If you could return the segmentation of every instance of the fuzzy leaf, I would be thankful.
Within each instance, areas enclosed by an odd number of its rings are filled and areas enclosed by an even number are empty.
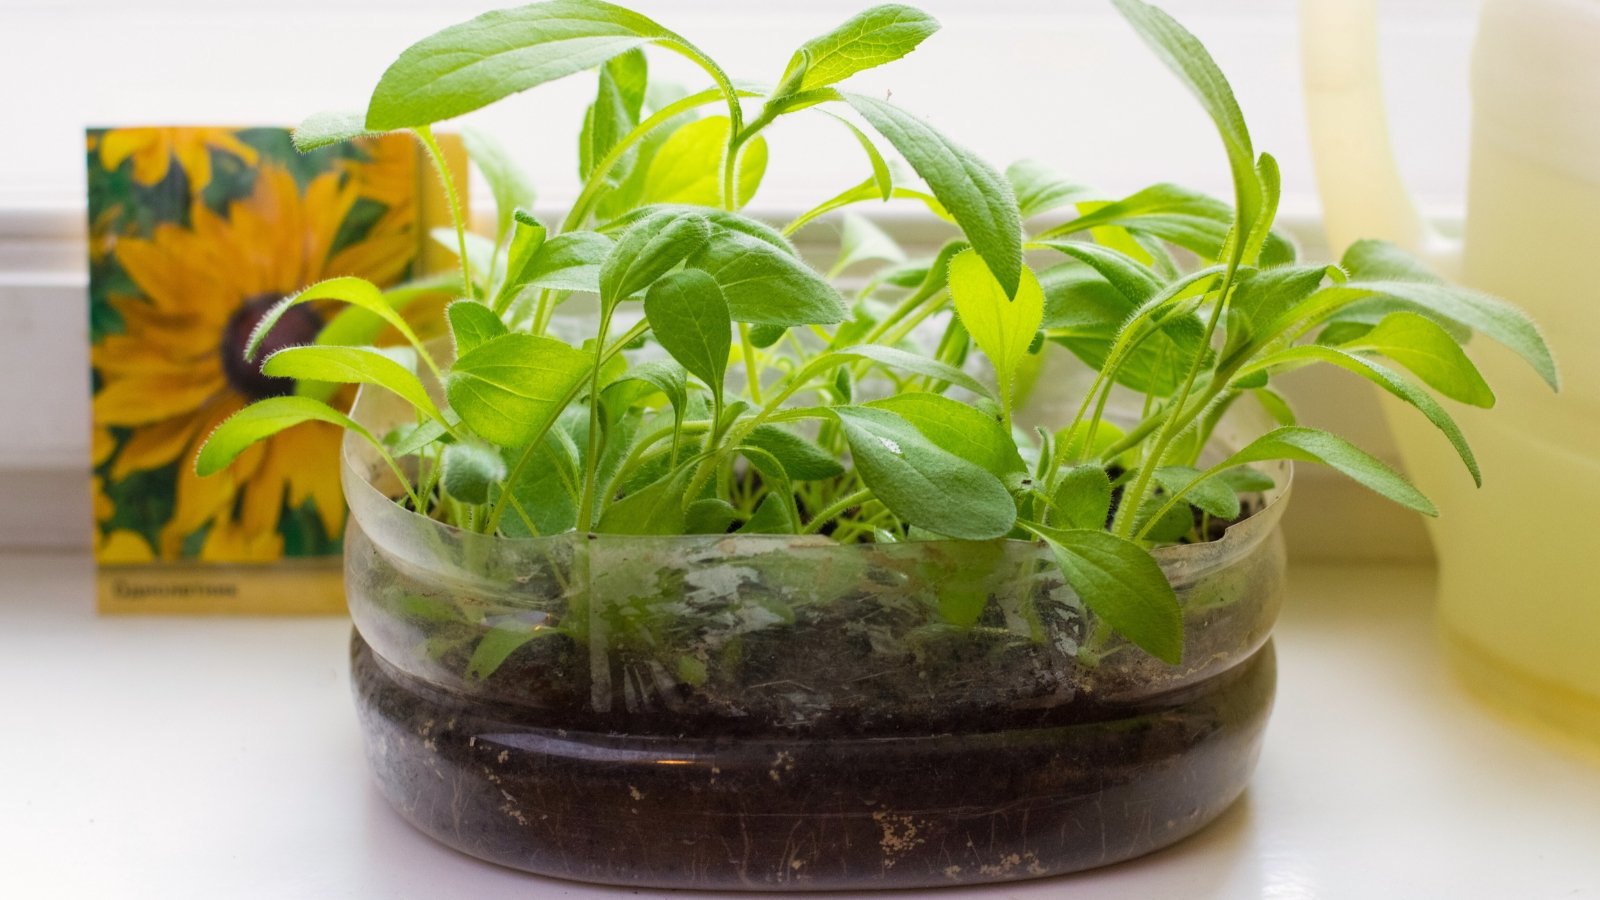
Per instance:
[[[1340,349],[1355,353],[1371,352],[1385,356],[1408,369],[1426,384],[1445,396],[1463,403],[1482,408],[1493,407],[1495,400],[1494,394],[1473,363],[1444,329],[1428,318],[1411,312],[1397,312],[1388,315],[1362,337],[1341,345]]]
[[[206,477],[224,469],[251,445],[274,435],[290,427],[309,421],[321,421],[358,433],[371,442],[377,442],[365,428],[326,404],[307,397],[289,395],[266,398],[249,405],[227,419],[212,432],[196,457],[195,470],[198,475]]]
[[[1239,232],[1234,241],[1234,255],[1242,257],[1244,241],[1253,231],[1264,202],[1253,146],[1242,114],[1227,80],[1203,45],[1190,33],[1165,12],[1140,0],[1112,0],[1114,4],[1161,60],[1197,98],[1214,123],[1223,142],[1234,181]]]
[[[742,534],[796,534],[800,528],[793,518],[788,504],[776,494],[767,494],[761,501],[752,515],[737,531]]]
[[[863,344],[831,351],[829,356],[858,358],[868,360],[888,368],[951,383],[982,397],[994,399],[992,390],[960,369],[935,359],[883,345]]]
[[[894,184],[892,171],[875,143],[858,126],[846,119],[829,113],[827,114],[849,130],[867,157],[872,171],[872,182],[880,199],[886,201],[893,196]]]
[[[701,270],[686,269],[663,277],[652,285],[644,302],[646,316],[657,339],[673,358],[716,392],[721,391],[731,349],[732,327],[727,302],[715,280]]]
[[[1017,198],[1021,216],[1025,219],[1084,201],[1099,199],[1098,193],[1087,187],[1069,181],[1042,163],[1034,160],[1019,160],[1007,168],[1005,174]]]
[[[1052,550],[1064,578],[1091,611],[1122,636],[1163,661],[1176,666],[1181,661],[1183,646],[1182,612],[1174,590],[1153,557],[1140,545],[1098,529],[1057,529],[1023,521],[1022,527],[1045,541]]]
[[[710,236],[710,226],[704,218],[690,213],[663,212],[651,215],[633,224],[611,250],[601,267],[599,283],[602,302],[613,305],[646,289],[658,279],[703,247]]]
[[[589,373],[592,356],[553,338],[513,332],[488,341],[458,359],[445,378],[446,394],[450,405],[476,434],[503,447],[523,447],[547,427]]]
[[[1559,377],[1554,359],[1536,324],[1521,310],[1497,298],[1444,283],[1398,248],[1375,240],[1355,243],[1346,253],[1341,265],[1354,276],[1345,289],[1363,291],[1378,295],[1375,300],[1357,301],[1361,307],[1375,307],[1384,313],[1399,308],[1439,316],[1484,334],[1521,356],[1553,389],[1559,389]]]
[[[512,513],[501,518],[501,531],[509,536],[518,537],[559,534],[573,529],[577,521],[582,479],[578,448],[564,429],[558,426],[547,431],[530,463],[520,472],[516,481],[507,487],[516,503]]]
[[[709,241],[688,262],[689,266],[709,273],[721,287],[733,320],[758,325],[788,326],[811,324],[835,324],[847,318],[845,304],[831,284],[797,257],[780,236],[746,218],[724,213],[711,218],[716,226]]]
[[[857,73],[904,57],[939,29],[939,22],[920,10],[904,5],[885,4],[862,11],[829,32],[807,41],[795,54],[781,82],[789,83],[791,71],[803,70],[803,74],[793,86],[793,93],[800,93],[835,84]]]
[[[1066,471],[1057,487],[1051,506],[1051,521],[1070,529],[1083,529],[1104,530],[1108,523],[1112,493],[1112,487],[1106,471],[1098,465],[1079,465]]]
[[[715,497],[695,501],[688,506],[685,512],[684,534],[725,534],[729,527],[739,516],[738,510],[725,500]]]
[[[597,232],[579,231],[560,234],[544,242],[533,255],[522,275],[525,285],[556,290],[598,293],[601,266],[613,247],[611,239]]]
[[[778,426],[764,424],[756,427],[744,438],[743,445],[764,451],[778,461],[787,476],[795,480],[818,480],[830,478],[843,474],[844,468],[836,458],[811,441]]]
[[[1326,362],[1357,374],[1418,409],[1443,433],[1453,446],[1476,483],[1481,486],[1482,481],[1480,469],[1462,431],[1445,409],[1431,396],[1392,370],[1372,360],[1341,349],[1312,344],[1289,348],[1272,355],[1252,366],[1267,369],[1293,368],[1312,362]]]
[[[722,157],[728,141],[729,119],[725,116],[713,116],[690,122],[677,129],[655,153],[649,164],[639,204],[684,204],[713,207],[721,205]],[[766,140],[759,135],[744,144],[740,151],[737,209],[748,203],[759,187],[767,166],[768,153]]]
[[[596,98],[587,110],[579,142],[579,177],[587,181],[598,163],[640,122],[648,83],[648,65],[645,55],[637,48],[617,55],[600,67]],[[613,170],[609,177],[613,181],[625,176],[627,172]]]
[[[519,208],[512,211],[512,236],[507,255],[507,270],[504,284],[507,289],[521,286],[527,283],[534,263],[544,245],[547,234],[546,228],[524,209]]]
[[[480,302],[464,299],[453,302],[446,311],[458,358],[490,340],[508,333],[508,329],[500,318]]]
[[[262,316],[246,343],[244,355],[248,361],[254,358],[262,342],[289,307],[313,301],[339,301],[362,309],[376,316],[395,329],[426,358],[426,351],[410,326],[394,309],[377,286],[363,279],[352,277],[336,277],[316,283],[291,296],[279,301]]]
[[[904,262],[905,253],[896,242],[868,219],[857,214],[846,213],[841,217],[840,254],[830,272],[830,277],[835,277],[853,265],[869,261]]]
[[[981,540],[1002,537],[1014,526],[1016,512],[1014,503],[1000,479],[979,466],[939,448],[903,418],[887,410],[847,406],[834,409],[851,450],[855,466],[874,495],[905,522],[951,538]]]
[[[1183,466],[1166,466],[1156,469],[1153,475],[1154,480],[1170,493],[1175,494],[1182,492],[1184,501],[1215,517],[1231,520],[1240,514],[1240,500],[1228,483],[1218,478],[1203,478],[1200,470]]]
[[[442,423],[441,413],[415,374],[383,351],[367,347],[299,346],[280,350],[267,359],[262,368],[263,374],[273,377],[344,384],[369,384],[381,386],[410,403],[417,411]]]
[[[1404,506],[1431,516],[1438,514],[1434,505],[1402,476],[1380,461],[1341,438],[1325,431],[1299,426],[1287,426],[1264,434],[1214,468],[1222,469],[1253,462],[1277,459],[1285,459],[1326,464],[1372,490]]]
[[[672,535],[684,533],[686,512],[684,499],[689,469],[678,474],[666,476],[643,488],[633,491],[607,507],[595,529],[599,533],[639,535]]]
[[[520,7],[490,12],[443,30],[407,48],[383,75],[369,102],[365,123],[368,128],[386,130],[426,125],[459,116],[526,89],[594,67],[626,51],[674,35],[646,17],[599,0],[550,0]]]
[[[491,487],[497,486],[506,477],[507,467],[499,452],[491,447],[474,441],[464,441],[448,445],[444,448],[442,483],[445,493],[459,501],[474,505],[487,504],[491,495]]]
[[[870,408],[889,410],[907,421],[933,443],[948,452],[976,464],[1000,478],[1026,469],[1015,442],[998,418],[959,401],[936,394],[910,390],[864,404]]]
[[[897,149],[931,188],[934,195],[956,221],[1009,298],[1015,294],[1022,279],[1021,218],[1009,182],[992,167],[921,120],[883,100],[857,95],[844,95],[849,104]]]
[[[1021,269],[1020,281],[1014,290],[1007,292],[978,255],[970,250],[957,254],[950,262],[949,275],[951,298],[962,323],[977,345],[993,363],[1003,398],[1009,399],[1017,372],[1042,323],[1044,298],[1042,289],[1037,279],[1026,266]]]
[[[629,381],[643,382],[664,394],[680,419],[687,406],[687,386],[685,369],[674,360],[653,360],[629,366],[611,386]]]
[[[364,124],[364,114],[353,111],[323,111],[307,117],[292,133],[292,142],[298,152],[305,153],[328,146],[363,137],[382,133],[368,130]]]
[[[469,157],[483,175],[495,200],[496,212],[495,243],[500,244],[512,228],[514,211],[519,208],[530,208],[534,205],[535,190],[532,182],[500,141],[484,131],[463,129],[462,138]]]

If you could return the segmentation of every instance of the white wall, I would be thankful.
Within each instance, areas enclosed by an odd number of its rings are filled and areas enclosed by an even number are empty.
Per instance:
[[[294,123],[310,111],[360,107],[387,62],[409,42],[485,7],[487,0],[160,0],[14,0],[0,7],[0,112],[12,127],[0,169],[0,204],[76,204],[82,192],[81,135],[84,125],[155,122]],[[1034,155],[1087,182],[1122,190],[1159,178],[1222,190],[1226,169],[1201,114],[1102,0],[923,0],[946,27],[908,59],[852,81],[863,92],[887,92],[997,162]],[[1383,5],[1389,86],[1404,166],[1426,204],[1448,208],[1458,202],[1465,171],[1466,62],[1474,0],[1388,0]],[[1205,41],[1233,79],[1260,146],[1280,157],[1290,210],[1311,211],[1313,190],[1300,98],[1293,0],[1170,0],[1166,5]],[[794,46],[866,4],[863,0],[636,0],[635,5],[698,43],[739,79],[775,80]],[[592,80],[576,77],[538,90],[475,118],[525,149],[526,164],[552,201],[575,193],[574,130]],[[775,133],[771,181],[759,202],[792,208],[858,176],[858,152],[846,137],[787,139]],[[661,64],[703,82],[674,58]]]

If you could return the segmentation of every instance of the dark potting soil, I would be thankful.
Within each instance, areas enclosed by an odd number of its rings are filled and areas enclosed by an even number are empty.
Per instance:
[[[802,732],[760,731],[736,737],[727,720],[708,715],[677,718],[673,729],[606,728],[608,717],[564,715],[555,706],[494,705],[427,684],[395,670],[355,635],[352,645],[354,685],[373,770],[390,801],[419,829],[464,852],[509,866],[558,877],[633,886],[744,890],[920,887],[1018,879],[1077,871],[1137,856],[1179,840],[1215,818],[1242,790],[1255,761],[1271,701],[1275,670],[1271,645],[1208,681],[1137,705],[1110,706],[1089,697],[1071,698],[1048,713],[1013,707],[956,733],[913,722],[829,718]]]

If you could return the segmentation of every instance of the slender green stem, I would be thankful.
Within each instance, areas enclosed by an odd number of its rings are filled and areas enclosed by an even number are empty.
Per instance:
[[[497,528],[507,500],[511,496],[509,486],[516,484],[521,474],[531,462],[549,429],[555,424],[557,417],[551,415],[538,432],[531,438],[504,481],[508,488],[492,508],[484,530],[492,534]],[[648,320],[642,320],[609,345],[599,357],[596,370],[625,346],[643,335],[649,328]],[[585,379],[579,379],[557,402],[558,408],[563,408],[573,401],[586,384]]]
[[[1204,471],[1180,490],[1175,492],[1147,519],[1137,535],[1138,539],[1143,539],[1148,532],[1189,493],[1192,488],[1229,467],[1224,464],[1219,464]]]
[[[813,534],[818,532],[821,528],[847,510],[860,505],[873,496],[871,489],[863,488],[839,499],[822,510],[801,529],[801,534]]]
[[[435,170],[443,185],[457,238],[459,260],[462,272],[462,282],[463,296],[472,297],[476,294],[471,279],[470,264],[466,248],[466,223],[459,197],[447,162],[432,133],[431,126],[425,125],[416,128],[415,133],[427,150]]]
[[[405,491],[413,506],[421,515],[427,515],[427,510],[423,509],[421,499],[413,487],[410,479],[378,438],[362,427],[357,432],[372,445],[391,471],[396,477]]]
[[[541,288],[538,293],[531,332],[536,335],[544,335],[548,329],[549,323],[553,315],[555,291],[547,288]]]
[[[1131,536],[1142,503],[1156,469],[1161,466],[1166,451],[1178,432],[1176,415],[1168,415],[1158,433],[1153,446],[1142,462],[1131,492],[1125,491],[1115,517],[1114,531],[1124,537]],[[1182,412],[1204,364],[1204,360],[1232,288],[1237,269],[1237,263],[1230,263],[1223,279],[1201,340],[1181,387],[1168,409],[1173,412]]]
[[[736,89],[726,74],[716,62],[692,44],[680,38],[661,41],[660,45],[688,58],[709,75],[719,86],[718,94],[725,99],[728,106],[731,126],[730,133],[737,136],[743,129],[743,112],[739,102],[739,96],[758,96],[754,94]]]
[[[579,533],[588,533],[592,526],[600,444],[599,399],[600,377],[605,357],[605,342],[614,308],[603,308],[595,341],[595,358],[590,375],[589,414],[589,426],[586,438],[585,469],[581,504],[578,514],[577,529]]]
[[[724,150],[721,172],[720,189],[721,206],[728,211],[737,211],[739,204],[739,199],[737,195],[738,169],[740,153],[743,140],[742,136],[730,134],[730,138]]]
[[[675,118],[697,108],[719,100],[724,96],[721,90],[711,89],[682,98],[654,113],[629,132],[597,163],[557,233],[564,233],[578,228],[588,217],[606,186],[606,177],[631,149],[657,128]],[[740,92],[740,96],[758,96],[750,92]]]
[[[742,321],[739,325],[739,332],[742,354],[747,374],[748,390],[752,403],[759,406],[762,402],[762,398],[759,366],[757,360],[757,352],[750,337],[750,326]]]

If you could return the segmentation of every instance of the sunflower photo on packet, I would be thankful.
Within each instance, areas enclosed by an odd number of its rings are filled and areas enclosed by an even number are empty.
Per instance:
[[[296,305],[269,332],[256,363],[245,362],[243,347],[263,315],[280,299],[326,277],[357,276],[392,289],[414,329],[423,336],[441,331],[444,307],[456,285],[448,278],[455,256],[428,236],[432,228],[450,222],[445,199],[421,147],[407,135],[376,136],[303,154],[295,151],[288,128],[130,127],[87,131],[92,483],[99,608],[102,612],[188,612],[293,613],[338,612],[344,608],[338,563],[345,510],[339,483],[339,430],[330,425],[287,431],[244,454],[222,477],[198,478],[192,464],[200,446],[218,423],[256,399],[308,391],[347,406],[353,395],[342,389],[265,376],[259,362],[275,348],[315,342],[341,309]],[[440,136],[456,185],[466,186],[465,156],[454,136]]]

